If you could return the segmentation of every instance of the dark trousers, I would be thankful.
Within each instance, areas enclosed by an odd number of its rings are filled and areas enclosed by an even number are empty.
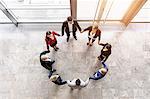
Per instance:
[[[60,76],[59,76],[56,81],[52,81],[56,84],[59,85],[63,85],[67,83],[67,81],[63,81]]]
[[[88,37],[90,43],[91,38]],[[92,43],[96,40],[92,39]],[[96,39],[96,38],[95,37],[95,39]]]
[[[44,64],[42,65],[45,69],[50,70],[52,70],[52,66],[53,62],[49,62],[48,64]]]
[[[67,38],[69,41],[70,35],[70,33],[73,33],[73,36],[76,40],[77,36],[76,38],[76,32],[71,32],[67,33]]]

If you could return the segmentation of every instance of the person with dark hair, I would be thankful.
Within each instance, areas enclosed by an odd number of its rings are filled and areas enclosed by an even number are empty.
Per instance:
[[[67,81],[68,86],[72,88],[70,89],[80,89],[87,86],[89,82],[89,78],[84,82],[83,80],[79,78],[80,79],[73,79],[72,81],[68,80]]]
[[[105,63],[103,61],[102,63],[103,67],[98,70],[98,71],[94,73],[92,77],[88,78],[94,80],[98,80],[104,77],[108,71],[108,69]]]
[[[57,44],[57,40],[55,36],[55,35],[60,36],[59,34],[53,31],[54,32],[48,31],[47,30],[45,39],[46,43],[48,52],[49,50],[49,45],[54,48],[54,49],[56,52],[59,48],[55,45]]]
[[[89,40],[87,44],[88,45],[92,46],[97,37],[98,37],[98,44],[100,44],[101,34],[101,30],[99,29],[97,24],[92,25],[94,26],[90,26],[85,29],[82,31],[80,32],[82,33],[86,31],[88,31],[88,40]]]
[[[48,55],[45,55],[51,51],[42,51],[44,52],[40,53],[40,62],[43,67],[50,71],[49,76],[49,78],[52,74],[52,73],[56,71],[56,69],[52,69],[52,66],[55,61],[50,59]]]
[[[54,83],[58,85],[63,85],[67,83],[67,81],[63,81],[61,77],[57,74],[53,75],[50,77],[50,80]]]
[[[101,51],[101,53],[99,57],[98,55],[98,59],[102,61],[103,62],[105,62],[108,58],[111,53],[111,50],[112,46],[108,43],[105,44],[101,43],[99,44],[103,46],[103,47]]]
[[[71,16],[67,18],[67,21],[64,21],[62,27],[62,37],[64,34],[64,30],[66,32],[67,38],[67,43],[69,41],[70,33],[72,32],[75,39],[76,41],[77,39],[76,35],[77,27],[81,33],[81,28],[76,20],[74,20]]]

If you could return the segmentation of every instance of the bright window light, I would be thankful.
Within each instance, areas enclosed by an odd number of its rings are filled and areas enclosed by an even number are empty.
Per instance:
[[[0,10],[0,22],[11,22],[7,16]]]
[[[131,22],[150,22],[150,0],[148,0],[142,8],[138,13],[133,19]]]
[[[18,0],[3,0],[4,2],[7,6],[8,10],[12,12],[17,18],[17,21],[20,22],[63,22],[67,17],[71,15],[70,12],[70,0],[24,0],[24,4],[20,4],[16,2],[18,2]]]
[[[108,0],[105,8],[104,11],[102,18],[103,20],[107,19],[105,20],[121,20],[130,7],[134,0]]]
[[[32,21],[37,22],[64,22],[62,21],[66,20],[67,17],[70,16],[70,9],[51,9],[53,10],[49,9],[45,9],[41,10],[12,10],[12,11],[16,16],[18,20],[18,22],[34,22]]]
[[[77,19],[80,20],[93,20],[95,15],[98,3],[99,0],[78,0],[77,3]]]

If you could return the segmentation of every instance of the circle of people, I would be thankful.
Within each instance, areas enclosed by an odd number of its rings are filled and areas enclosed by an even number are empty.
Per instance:
[[[59,85],[69,84],[67,85],[70,87],[72,88],[70,89],[80,89],[87,86],[90,80],[98,80],[104,77],[108,71],[108,68],[105,62],[111,53],[111,45],[108,43],[102,44],[104,43],[100,43],[101,35],[101,30],[99,29],[97,24],[95,24],[86,28],[82,31],[81,28],[76,20],[75,20],[71,17],[72,16],[68,17],[66,21],[63,22],[62,29],[62,36],[64,35],[64,31],[66,32],[67,38],[67,42],[69,42],[70,33],[72,33],[75,40],[77,40],[76,33],[77,29],[79,29],[80,33],[82,33],[86,31],[88,31],[88,40],[87,44],[88,46],[92,46],[96,39],[97,37],[98,39],[98,45],[104,46],[103,47],[99,56],[97,57],[99,62],[102,63],[102,67],[100,67],[98,71],[97,71],[90,77],[85,81],[81,80],[83,79],[77,78],[73,79],[72,81],[68,80],[63,80],[59,74],[55,73],[56,71],[56,69],[53,69],[52,65],[56,62],[50,58],[47,54],[48,53],[50,53],[49,46],[51,46],[56,52],[59,48],[55,45],[57,45],[57,40],[55,36],[61,36],[61,35],[53,31],[48,31],[47,30],[45,39],[47,47],[47,51],[43,51],[40,55],[40,62],[42,66],[48,70],[49,70],[49,74],[48,76],[50,80],[51,81],[56,84]]]

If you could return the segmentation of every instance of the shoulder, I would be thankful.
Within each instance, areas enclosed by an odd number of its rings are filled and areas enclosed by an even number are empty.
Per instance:
[[[64,20],[63,24],[67,24],[69,22],[65,21]]]
[[[96,30],[100,33],[101,33],[101,30],[100,29]]]
[[[78,23],[77,20],[73,20],[73,21],[76,25]]]

